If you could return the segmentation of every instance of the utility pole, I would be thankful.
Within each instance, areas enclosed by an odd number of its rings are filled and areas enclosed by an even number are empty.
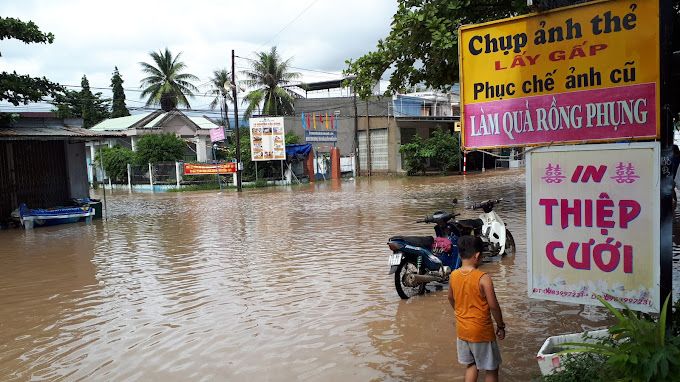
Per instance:
[[[354,117],[354,146],[355,164],[355,168],[357,176],[360,176],[360,160],[359,155],[358,132],[358,119],[357,100],[356,91],[353,86],[353,95]]]
[[[366,155],[367,161],[367,173],[369,177],[372,175],[371,172],[372,167],[371,158],[371,153],[370,130],[370,126],[369,107],[368,98],[366,101],[366,141],[367,151]]]
[[[241,193],[242,189],[241,167],[242,165],[241,161],[240,138],[240,130],[239,126],[238,113],[237,88],[235,80],[235,52],[232,48],[232,65],[231,70],[232,79],[231,83],[233,100],[234,100],[235,134],[236,144],[237,176],[237,191]]]

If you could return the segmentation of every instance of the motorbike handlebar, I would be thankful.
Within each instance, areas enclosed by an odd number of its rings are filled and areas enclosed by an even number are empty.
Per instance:
[[[481,208],[485,208],[489,206],[492,206],[499,203],[504,200],[502,199],[504,198],[501,198],[497,199],[493,199],[487,200],[477,203],[472,203],[474,204],[468,208],[472,210],[473,210]]]

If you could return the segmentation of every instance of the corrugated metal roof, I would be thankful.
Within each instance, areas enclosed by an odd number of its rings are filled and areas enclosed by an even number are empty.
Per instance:
[[[188,118],[198,126],[199,128],[204,129],[211,129],[219,127],[219,126],[206,118],[202,116],[200,117],[189,116]]]
[[[152,113],[142,113],[138,114],[124,117],[114,118],[108,119],[101,122],[91,128],[90,130],[99,131],[119,131],[126,130],[135,123],[141,120]]]
[[[83,128],[62,126],[63,127],[22,127],[0,128],[0,140],[13,140],[36,139],[52,139],[75,138],[84,138],[87,140],[95,140],[101,138],[119,137],[125,134],[121,132],[101,132]]]
[[[188,116],[177,109],[169,112],[151,112],[139,114],[131,116],[116,118],[105,120],[94,126],[89,130],[100,131],[122,131],[134,128],[151,129],[160,127],[156,124],[162,123],[164,119],[169,119],[175,117],[173,116],[186,118],[195,124],[201,129],[211,129],[219,127],[217,124],[202,116]],[[145,123],[144,118],[152,118],[149,122]],[[154,117],[152,114],[159,113]]]
[[[155,118],[148,123],[143,126],[143,128],[154,128],[156,124],[166,117],[167,113],[164,113],[160,114]]]

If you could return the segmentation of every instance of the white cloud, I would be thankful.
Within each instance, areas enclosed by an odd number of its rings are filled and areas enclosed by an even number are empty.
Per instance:
[[[108,87],[114,66],[118,66],[127,88],[138,88],[142,74],[138,62],[149,60],[148,53],[168,47],[174,54],[182,50],[187,70],[200,78],[200,83],[207,82],[213,70],[231,64],[231,49],[236,49],[237,55],[251,57],[254,50],[268,50],[271,45],[277,44],[283,58],[293,57],[292,66],[334,72],[338,72],[345,68],[344,59],[355,58],[375,48],[378,39],[387,35],[391,18],[396,10],[396,0],[345,0],[341,2],[334,0],[305,0],[178,1],[67,1],[16,1],[0,3],[0,15],[34,21],[44,32],[51,32],[56,36],[53,44],[25,44],[10,40],[0,41],[0,68],[49,78],[62,84],[79,85],[82,74],[86,74],[92,86]],[[305,81],[326,80],[334,76],[302,71]],[[139,93],[127,92],[127,100],[136,100]],[[237,60],[237,67],[247,67],[247,61]],[[193,103],[197,105],[209,103],[198,97]],[[287,25],[311,4],[296,21]]]

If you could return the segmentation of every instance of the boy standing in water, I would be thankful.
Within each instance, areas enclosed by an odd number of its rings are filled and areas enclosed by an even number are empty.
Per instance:
[[[462,266],[450,275],[448,299],[455,312],[457,336],[457,345],[458,361],[467,366],[465,377],[465,382],[472,382],[477,381],[479,370],[485,370],[485,382],[491,382],[498,381],[499,369],[501,362],[500,352],[495,338],[505,339],[505,327],[491,278],[484,272],[478,270],[483,244],[479,237],[469,236],[464,236],[458,239],[459,254],[462,260]],[[497,324],[495,332],[491,318],[492,314]]]

